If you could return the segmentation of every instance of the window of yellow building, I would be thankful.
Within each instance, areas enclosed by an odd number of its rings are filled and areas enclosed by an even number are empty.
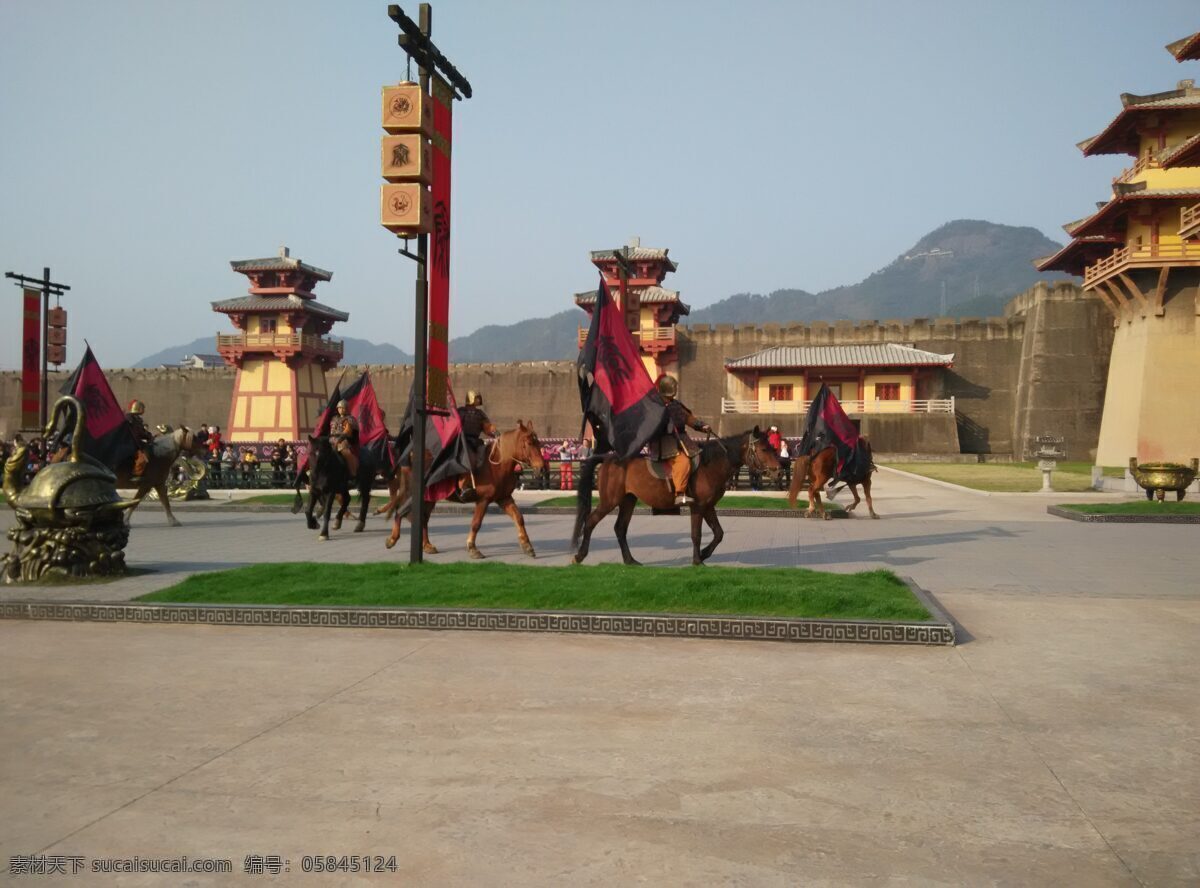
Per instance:
[[[769,384],[768,395],[770,401],[790,401],[794,400],[793,389],[793,385],[789,383],[787,384]]]

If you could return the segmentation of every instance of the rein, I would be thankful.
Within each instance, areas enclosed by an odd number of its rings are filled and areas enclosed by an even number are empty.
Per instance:
[[[506,456],[503,447],[506,437],[516,435],[517,430],[508,430],[493,441],[488,456],[488,463],[493,466],[499,466],[509,461],[513,462],[524,468],[528,468],[531,462],[528,458],[520,459],[514,455]]]

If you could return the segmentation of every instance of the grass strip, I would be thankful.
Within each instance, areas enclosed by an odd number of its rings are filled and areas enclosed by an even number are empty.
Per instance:
[[[994,492],[1036,492],[1042,489],[1042,473],[1033,462],[1009,463],[921,463],[886,463],[887,467],[979,490]],[[1076,462],[1060,462],[1052,475],[1052,485],[1057,492],[1086,492],[1092,489],[1091,468],[1089,464]]]
[[[891,571],[879,570],[850,574],[825,573],[798,568],[727,568],[627,567],[623,565],[544,567],[499,563],[401,564],[385,562],[356,564],[277,563],[193,575],[175,586],[141,597],[139,601],[156,602],[266,605],[495,608],[533,610],[721,614],[850,619],[929,620],[929,613]]]
[[[1165,502],[1161,503],[1149,501],[1144,500],[1114,503],[1083,503],[1061,504],[1059,508],[1086,514],[1117,515],[1200,515],[1200,502]]]

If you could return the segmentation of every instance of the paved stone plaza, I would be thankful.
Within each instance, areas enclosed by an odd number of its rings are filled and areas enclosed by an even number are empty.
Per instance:
[[[268,878],[240,875],[245,854],[280,854],[292,861],[291,882],[331,884],[298,872],[302,854],[395,853],[401,872],[376,878],[380,884],[690,884],[1191,885],[1200,881],[1200,529],[1193,526],[1087,525],[1046,516],[1045,505],[1081,496],[977,495],[883,472],[877,477],[879,521],[729,518],[717,565],[793,564],[841,572],[888,566],[930,590],[963,627],[957,649],[904,648],[497,634],[0,622],[0,857],[24,853],[230,857],[240,884]],[[404,558],[383,550],[384,522],[320,545],[298,517],[280,513],[180,512],[186,527],[170,530],[150,505],[136,518],[129,563],[153,571],[119,583],[39,592],[40,597],[125,599],[174,582],[185,573],[271,560],[361,561]],[[645,563],[686,563],[687,519],[636,516],[630,532],[635,552]],[[527,521],[542,564],[565,564],[569,518],[539,515]],[[479,546],[494,559],[523,561],[508,518],[489,514]],[[467,518],[443,515],[432,524],[443,558],[461,558]],[[596,531],[594,560],[619,560],[609,519]],[[230,877],[194,876],[171,884],[226,885]],[[119,884],[166,884],[157,876],[126,876]]]

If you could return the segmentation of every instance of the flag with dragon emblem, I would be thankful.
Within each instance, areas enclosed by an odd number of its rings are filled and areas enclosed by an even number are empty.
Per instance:
[[[74,396],[84,408],[85,417],[86,439],[82,446],[83,452],[114,470],[125,462],[131,460],[138,446],[120,405],[89,345],[77,368],[60,389],[61,394]]]
[[[578,382],[584,420],[595,429],[597,454],[613,451],[621,460],[636,456],[645,444],[664,433],[667,423],[666,405],[642,362],[638,347],[625,323],[622,313],[614,303],[602,277],[589,330],[577,360]]]

